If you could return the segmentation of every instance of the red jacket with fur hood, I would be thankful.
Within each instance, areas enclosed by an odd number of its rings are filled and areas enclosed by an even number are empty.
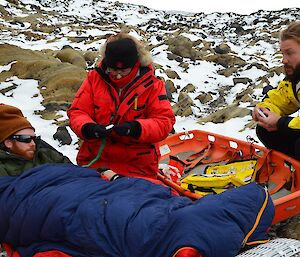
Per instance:
[[[85,139],[81,132],[83,125],[87,123],[95,123],[103,125],[118,124],[134,120],[140,123],[141,127],[141,134],[138,139],[128,136],[119,136],[114,131],[108,136],[103,150],[99,159],[90,166],[92,168],[97,168],[105,166],[120,174],[128,176],[156,177],[160,155],[158,147],[158,142],[166,138],[172,129],[175,122],[175,117],[168,99],[167,98],[164,83],[155,76],[151,65],[144,67],[140,66],[138,76],[122,90],[121,97],[110,82],[109,78],[105,72],[105,64],[100,64],[100,66],[90,72],[77,93],[68,113],[70,120],[70,125],[73,130],[80,138],[84,140],[77,156],[77,161],[79,165],[85,165],[90,163],[97,155],[103,141],[102,139]]]

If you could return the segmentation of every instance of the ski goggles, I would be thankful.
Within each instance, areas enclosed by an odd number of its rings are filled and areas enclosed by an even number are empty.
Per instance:
[[[13,140],[24,143],[29,143],[33,140],[34,141],[36,140],[36,136],[26,135],[14,135],[10,137],[11,139],[12,140]]]

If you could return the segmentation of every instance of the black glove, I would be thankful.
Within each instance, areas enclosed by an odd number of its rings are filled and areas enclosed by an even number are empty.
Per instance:
[[[112,129],[106,129],[106,126],[93,123],[86,123],[82,128],[82,133],[85,138],[89,139],[100,138],[108,136],[111,132]]]
[[[121,136],[131,136],[135,138],[138,138],[141,134],[141,127],[140,123],[136,121],[131,121],[133,122],[127,122],[117,125],[113,126],[115,127],[113,128],[116,133]]]

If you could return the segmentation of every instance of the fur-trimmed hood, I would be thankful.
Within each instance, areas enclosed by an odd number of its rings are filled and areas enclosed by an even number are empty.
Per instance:
[[[132,40],[136,45],[137,50],[138,52],[138,56],[141,66],[144,67],[148,66],[153,63],[153,60],[151,55],[144,45],[144,44],[134,37],[126,33],[121,32],[108,38],[106,42],[101,46],[100,51],[100,62],[102,62],[104,58],[105,60],[105,55],[106,47],[108,42],[120,39],[128,38]]]

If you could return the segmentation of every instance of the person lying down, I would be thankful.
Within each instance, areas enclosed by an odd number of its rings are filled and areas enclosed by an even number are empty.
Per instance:
[[[268,237],[266,232],[271,224],[274,213],[274,206],[266,190],[254,182],[236,189],[229,190],[219,195],[207,196],[194,201],[186,197],[172,195],[170,188],[152,183],[144,179],[124,177],[111,182],[101,179],[98,172],[91,169],[79,167],[72,164],[46,164],[26,171],[19,176],[6,176],[0,178],[0,242],[10,245],[21,256],[33,256],[37,253],[53,250],[57,250],[69,256],[142,257],[172,257],[181,247],[191,247],[197,250],[203,257],[232,257],[239,253],[243,245],[267,241]]]

